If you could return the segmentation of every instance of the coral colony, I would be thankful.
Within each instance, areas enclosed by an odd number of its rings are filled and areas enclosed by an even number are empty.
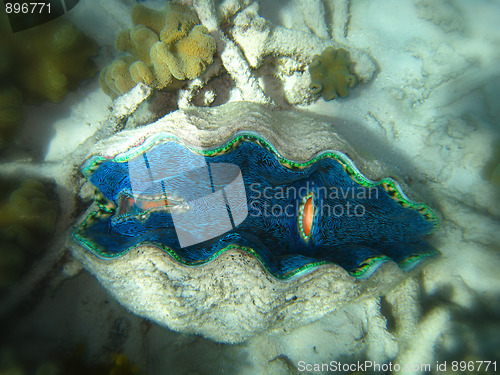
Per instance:
[[[349,70],[349,66],[350,62],[347,55],[347,51],[343,49],[334,50],[331,46],[323,51],[321,55],[315,55],[309,66],[309,70],[311,77],[311,81],[310,88],[314,94],[320,94],[327,101],[339,97],[344,97],[348,95],[348,89],[354,87],[356,83],[356,78]]]
[[[135,25],[131,30],[123,30],[118,36],[116,42],[117,49],[126,54],[117,59],[109,66],[102,71],[100,78],[101,86],[108,95],[115,97],[126,93],[138,83],[143,83],[158,89],[178,89],[181,81],[192,79],[201,74],[208,65],[212,64],[216,46],[214,38],[208,34],[206,27],[201,25],[196,13],[189,6],[173,3],[167,3],[165,10],[161,11],[150,9],[142,5],[136,5],[132,11],[132,19]]]

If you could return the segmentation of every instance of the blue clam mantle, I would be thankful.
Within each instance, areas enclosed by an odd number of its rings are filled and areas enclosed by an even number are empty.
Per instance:
[[[149,137],[144,142],[113,158],[93,157],[83,166],[83,173],[96,188],[97,211],[92,212],[74,231],[73,236],[77,242],[101,258],[115,258],[142,244],[151,244],[163,250],[180,263],[193,266],[205,264],[226,250],[238,248],[258,258],[268,271],[277,278],[284,279],[326,263],[338,264],[355,277],[368,277],[384,262],[393,261],[403,269],[412,269],[424,259],[439,253],[423,239],[436,228],[439,221],[427,205],[410,201],[395,181],[389,178],[374,182],[363,176],[350,159],[342,152],[324,151],[308,162],[299,163],[286,159],[262,136],[251,132],[240,132],[222,146],[212,149],[199,149],[186,145],[171,133],[162,132]]]

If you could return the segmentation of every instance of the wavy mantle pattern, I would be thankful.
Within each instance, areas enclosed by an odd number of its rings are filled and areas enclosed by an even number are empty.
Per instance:
[[[285,279],[327,263],[338,264],[356,278],[367,278],[384,262],[393,261],[405,270],[412,269],[423,260],[439,253],[423,239],[437,227],[438,219],[426,204],[413,202],[405,195],[397,182],[389,177],[376,182],[365,177],[345,154],[335,151],[322,152],[309,161],[301,163],[286,159],[267,141],[257,134],[248,132],[238,134],[222,146],[211,149],[200,149],[185,144],[173,134],[163,132],[150,137],[141,144],[111,159],[96,156],[87,161],[83,167],[83,173],[96,188],[97,210],[91,213],[73,232],[73,239],[99,257],[107,259],[118,257],[139,246],[147,244],[160,248],[181,264],[192,266],[203,265],[227,250],[238,249],[255,256],[275,278]]]

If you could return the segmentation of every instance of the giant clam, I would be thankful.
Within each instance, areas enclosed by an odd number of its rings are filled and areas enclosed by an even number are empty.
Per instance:
[[[362,159],[351,146],[352,140],[341,136],[331,122],[299,112],[287,112],[268,106],[244,102],[232,102],[216,108],[194,109],[175,112],[149,125],[117,133],[95,145],[82,167],[83,173],[96,188],[96,200],[72,234],[71,246],[73,253],[123,305],[134,313],[181,332],[199,334],[220,342],[240,342],[257,333],[293,328],[313,321],[349,302],[377,293],[384,293],[406,277],[407,272],[438,251],[422,239],[437,226],[437,218],[428,206],[409,199],[395,180],[384,177],[393,173],[390,166]]]

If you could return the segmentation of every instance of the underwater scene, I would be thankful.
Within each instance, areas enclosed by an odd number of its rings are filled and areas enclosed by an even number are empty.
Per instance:
[[[500,0],[48,0],[42,1],[2,0],[0,10],[0,375],[169,375],[456,374],[500,374]]]

